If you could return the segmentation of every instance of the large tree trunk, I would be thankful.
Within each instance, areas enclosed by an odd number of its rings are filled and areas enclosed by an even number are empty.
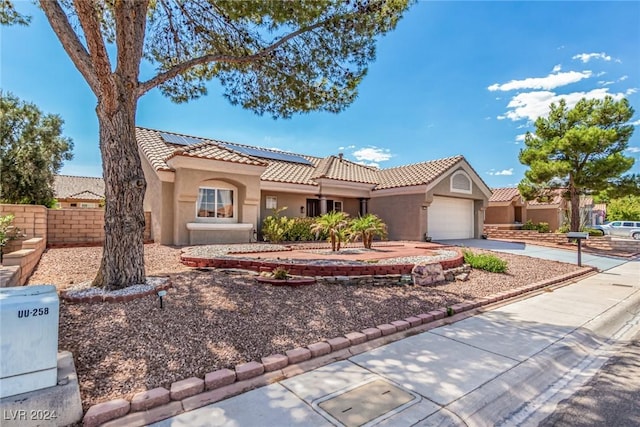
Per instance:
[[[105,182],[105,238],[101,266],[93,282],[94,286],[110,290],[121,289],[132,285],[145,283],[143,235],[145,224],[143,202],[146,186],[135,136],[135,115],[137,99],[131,90],[127,90],[126,85],[120,84],[112,99],[102,99],[97,108],[97,115],[99,120],[100,146],[103,163],[103,175]]]
[[[573,179],[570,177],[570,204],[571,208],[570,212],[571,216],[570,227],[570,231],[575,232],[580,231],[580,195],[576,189],[573,183]]]

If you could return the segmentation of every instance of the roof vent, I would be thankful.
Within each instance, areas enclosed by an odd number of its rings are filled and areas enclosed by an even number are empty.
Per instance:
[[[339,160],[342,161],[343,159],[344,154],[342,153],[338,153]]]

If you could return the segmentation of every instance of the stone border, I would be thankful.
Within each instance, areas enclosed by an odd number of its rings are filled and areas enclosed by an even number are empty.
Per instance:
[[[60,298],[68,303],[75,304],[81,303],[85,304],[104,303],[127,302],[148,296],[153,295],[162,290],[167,290],[172,287],[171,281],[168,278],[167,282],[146,291],[122,295],[99,295],[79,296],[69,295],[69,291],[62,291],[60,294]]]
[[[299,278],[281,279],[277,279],[265,277],[255,277],[255,280],[259,283],[269,284],[273,286],[286,286],[295,287],[311,285],[317,282],[315,278]]]
[[[285,261],[265,261],[257,259],[227,258],[200,258],[181,255],[181,262],[189,267],[212,268],[229,268],[242,269],[259,272],[270,272],[277,268],[285,268],[289,274],[296,276],[365,276],[388,275],[410,275],[415,264],[390,264],[380,265],[363,263],[363,265],[315,265],[300,263],[289,263]],[[455,249],[458,255],[450,259],[438,261],[444,270],[462,266],[464,262],[464,256],[459,249]]]
[[[312,370],[339,360],[343,360],[400,339],[417,334],[447,323],[446,318],[452,316],[454,321],[473,314],[473,310],[519,297],[524,294],[555,285],[565,285],[573,279],[597,271],[594,267],[585,267],[570,273],[477,299],[463,302],[439,309],[357,331],[287,351],[283,354],[277,354],[263,357],[260,362],[254,361],[237,365],[232,369],[221,369],[205,374],[204,378],[193,377],[172,383],[170,390],[160,387],[135,394],[131,400],[117,399],[91,406],[83,417],[83,425],[87,427],[102,425],[112,427],[125,425],[130,426],[143,426],[229,398],[252,389],[277,382]]]

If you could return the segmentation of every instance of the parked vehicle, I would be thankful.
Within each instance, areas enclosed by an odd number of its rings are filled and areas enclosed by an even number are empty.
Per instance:
[[[637,240],[640,240],[640,221],[612,221],[606,223],[602,225],[595,225],[591,227],[602,231],[606,235],[616,236],[621,237],[630,237]]]

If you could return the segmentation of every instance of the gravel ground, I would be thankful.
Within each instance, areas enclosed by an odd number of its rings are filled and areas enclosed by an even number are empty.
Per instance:
[[[497,274],[473,269],[469,280],[435,287],[359,286],[335,284],[318,284],[297,288],[275,287],[256,284],[250,275],[241,272],[199,271],[179,264],[180,249],[156,245],[145,245],[146,267],[148,275],[170,275],[173,285],[164,299],[164,309],[160,309],[158,297],[150,296],[126,303],[84,304],[67,304],[62,300],[60,314],[59,348],[73,353],[79,379],[84,409],[94,404],[121,397],[129,397],[138,392],[160,386],[168,388],[172,382],[194,376],[203,377],[205,373],[253,360],[290,349],[454,304],[461,301],[495,293],[576,270],[577,266],[501,253],[497,255],[508,262],[509,274]],[[99,265],[102,248],[48,249],[28,284],[50,283],[62,290],[75,283],[91,280]]]

